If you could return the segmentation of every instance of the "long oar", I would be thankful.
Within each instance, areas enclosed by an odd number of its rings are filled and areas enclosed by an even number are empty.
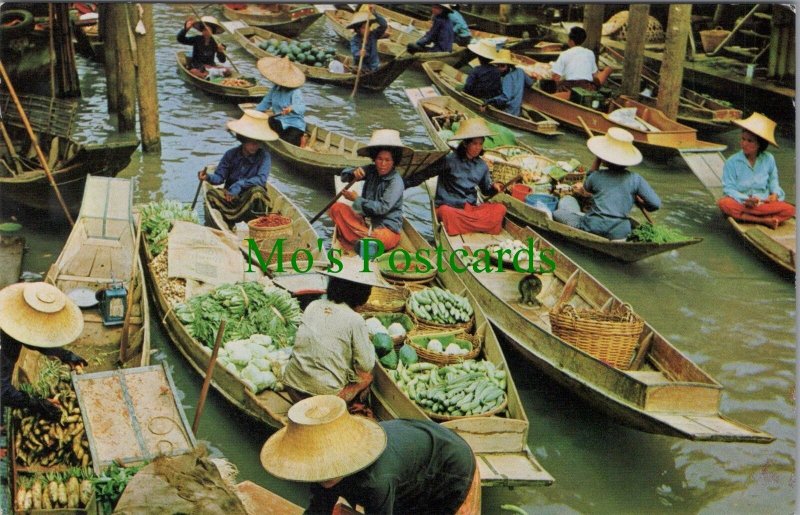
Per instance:
[[[220,323],[209,363],[205,373],[205,376],[192,426],[192,432],[196,435],[202,413],[212,377],[213,372],[224,333],[226,324],[226,320],[222,319]]]
[[[351,99],[355,96],[360,78],[364,57],[366,44],[369,37],[370,21],[370,14],[367,10],[367,19],[365,23],[365,30],[362,39],[361,52],[359,58],[358,67],[354,84],[353,90],[351,93]]]
[[[194,210],[204,181],[199,179],[198,180],[198,185],[195,192],[191,206],[190,210]]]
[[[346,191],[354,185],[357,181],[355,178],[349,182],[341,191],[337,193],[331,201],[318,213],[311,219],[309,221],[310,224],[312,224],[322,216],[343,194]]]
[[[15,168],[17,173],[22,173],[23,169],[13,143],[7,131],[4,123],[0,119],[0,132],[2,132],[2,136],[5,143],[9,151],[12,160],[13,160]]]
[[[241,73],[232,58],[223,49],[222,53],[226,56],[228,60],[235,70],[236,70],[237,74],[241,74]],[[193,12],[198,19],[198,22],[204,27],[207,25],[202,21],[202,17],[198,13],[194,6],[190,5]],[[214,39],[213,30],[209,27],[211,34],[211,39],[214,44],[218,47],[219,45],[215,38]]]
[[[134,301],[133,297],[134,289],[134,283],[136,279],[136,275],[141,237],[141,221],[142,217],[140,213],[137,225],[132,258],[133,260],[130,277],[129,285],[130,291],[128,292],[127,303],[120,341],[119,348],[119,363],[124,364],[127,357],[127,350],[128,346],[131,314]]]
[[[651,224],[655,224],[649,213],[643,206],[644,202],[642,198],[638,195],[636,195],[635,202],[647,221]],[[578,119],[590,138],[594,136],[593,132],[588,126],[581,116],[577,116],[577,120]]]

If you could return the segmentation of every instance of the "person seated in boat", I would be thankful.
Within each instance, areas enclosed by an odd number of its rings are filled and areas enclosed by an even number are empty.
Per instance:
[[[491,61],[497,57],[497,53],[495,45],[485,40],[480,40],[475,43],[468,45],[468,49],[477,56],[480,64],[471,70],[466,80],[463,91],[468,94],[480,99],[484,100],[499,96],[502,92],[502,78],[499,68],[491,64]]]
[[[598,71],[594,51],[581,46],[588,36],[583,28],[575,26],[570,31],[568,37],[568,49],[562,52],[552,66],[552,78],[556,83],[556,91],[571,91],[572,88],[579,87],[592,91],[596,91],[596,86],[603,84],[613,69],[606,67],[602,72]]]
[[[220,34],[225,31],[214,16],[203,16],[199,22],[190,17],[186,21],[183,28],[177,33],[177,39],[179,43],[192,46],[192,54],[188,66],[190,73],[203,79],[219,76],[230,76],[232,72],[229,67],[216,65],[215,58],[221,63],[226,62],[225,45],[219,43],[213,38],[213,34]],[[193,28],[200,31],[200,35],[187,37],[187,32]]]
[[[447,14],[452,11],[450,4],[434,4],[431,6],[432,16],[432,25],[422,38],[407,45],[407,49],[409,53],[414,54],[418,52],[452,52],[452,49],[455,37],[452,24]]]
[[[784,201],[785,194],[779,184],[777,167],[774,156],[766,150],[770,143],[777,146],[774,136],[776,123],[760,113],[753,113],[749,118],[732,122],[742,127],[740,142],[741,150],[727,159],[723,171],[723,192],[725,196],[718,201],[718,205],[724,214],[740,221],[760,224],[775,229],[783,222],[795,216],[795,206]]]
[[[373,160],[373,164],[362,167],[344,169],[341,174],[342,181],[347,182],[364,180],[361,196],[351,190],[344,191],[343,196],[348,200],[353,202],[352,207],[342,202],[335,203],[329,210],[329,214],[335,225],[339,241],[346,250],[353,250],[360,239],[369,238],[380,240],[386,250],[393,249],[399,243],[403,217],[403,200],[404,186],[402,178],[396,169],[402,158],[410,156],[413,151],[402,143],[398,131],[391,129],[380,129],[374,131],[368,144],[357,150],[358,155],[368,156]]]
[[[348,403],[357,402],[363,403],[373,378],[372,371],[376,362],[376,356],[364,318],[353,309],[366,303],[374,287],[393,288],[378,277],[375,272],[363,272],[361,259],[354,257],[341,257],[342,269],[337,272],[323,272],[329,279],[326,298],[313,301],[306,307],[296,334],[292,355],[284,372],[282,381],[294,403],[312,395],[337,395]]]
[[[280,138],[295,146],[304,146],[306,125],[304,118],[306,107],[301,89],[305,81],[305,76],[301,70],[286,58],[264,57],[258,61],[257,66],[262,75],[274,85],[254,109],[269,114],[269,127],[278,134]]]
[[[472,35],[464,17],[460,12],[461,8],[459,4],[451,4],[452,10],[448,13],[448,17],[452,25],[454,33],[454,40],[456,44],[463,46],[469,45],[472,40]]]
[[[640,197],[645,209],[652,211],[658,210],[661,206],[661,199],[643,177],[626,169],[642,162],[642,154],[633,144],[633,135],[624,129],[611,127],[606,135],[594,136],[587,141],[588,148],[597,157],[599,166],[605,163],[607,167],[592,172],[583,183],[574,184],[573,193],[582,196],[591,195],[590,206],[586,214],[582,213],[577,199],[572,196],[562,197],[556,210],[552,215],[553,219],[564,224],[614,240],[626,240],[632,229],[628,214]]]
[[[302,400],[291,407],[287,415],[287,425],[269,437],[261,449],[260,460],[263,467],[272,476],[292,481],[311,483],[311,500],[305,514],[357,513],[336,503],[343,497],[351,506],[362,505],[365,513],[430,514],[449,514],[464,515],[480,512],[480,475],[472,449],[456,432],[430,420],[395,419],[379,422],[349,414],[342,400],[334,396],[318,396]]]
[[[513,116],[520,116],[524,93],[525,88],[530,88],[533,84],[533,78],[529,75],[521,68],[514,66],[516,64],[512,58],[510,50],[503,49],[498,52],[497,56],[490,64],[497,66],[501,76],[501,93],[486,100],[480,110],[485,111],[486,107],[490,105],[494,106]]]
[[[38,282],[34,283],[17,283],[0,290],[0,403],[3,407],[27,409],[33,415],[49,420],[58,420],[63,413],[55,402],[38,396],[31,395],[14,387],[11,382],[12,374],[23,347],[50,357],[54,357],[74,368],[89,366],[87,361],[71,351],[61,348],[75,341],[83,332],[84,322],[80,308],[58,288],[48,283]]]
[[[363,72],[371,72],[377,70],[380,66],[380,57],[378,52],[377,43],[378,39],[384,36],[388,27],[388,24],[385,18],[375,11],[375,7],[371,5],[369,8],[369,13],[363,12],[356,12],[347,26],[356,33],[350,41],[350,49],[353,60],[352,71],[356,71],[362,55],[364,57],[361,66]],[[370,30],[368,34],[366,43],[364,43],[364,35],[368,28],[369,14],[373,15],[378,24],[376,28]]]
[[[271,167],[271,155],[264,146],[264,142],[278,140],[278,135],[267,126],[267,116],[263,113],[248,108],[240,119],[229,121],[227,127],[241,144],[225,153],[213,173],[208,173],[205,169],[198,172],[198,179],[214,185],[224,184],[224,189],[209,188],[208,201],[214,207],[220,210],[227,220],[236,221],[266,212],[269,204],[266,186]]]
[[[506,210],[504,205],[497,203],[489,203],[477,204],[476,187],[485,195],[492,195],[502,190],[502,183],[492,181],[488,165],[481,157],[485,138],[494,135],[482,118],[470,118],[460,123],[456,132],[448,141],[458,143],[456,149],[423,172],[406,178],[405,183],[406,188],[417,185],[435,175],[439,176],[434,200],[437,216],[450,236],[475,232],[497,234],[501,232]]]

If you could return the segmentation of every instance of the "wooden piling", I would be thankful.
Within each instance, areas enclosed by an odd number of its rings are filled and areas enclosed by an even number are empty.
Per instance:
[[[636,98],[640,90],[641,72],[644,59],[644,54],[649,17],[650,4],[631,4],[629,12],[626,33],[626,43],[624,57],[623,78],[621,92]]]
[[[109,29],[109,11],[111,4],[107,3],[101,3],[97,5],[98,19],[98,26],[99,36],[103,42],[104,61],[104,65],[106,80],[106,90],[108,113],[114,113],[118,112],[117,75],[115,69],[115,57],[116,53],[115,46],[115,40],[113,36],[114,31]]]
[[[602,30],[602,26],[605,16],[605,5],[600,3],[585,4],[583,16],[583,26],[587,34],[586,40],[582,46],[591,50],[597,55],[601,44]]]
[[[136,100],[136,83],[134,57],[132,46],[130,41],[131,35],[127,12],[127,5],[123,3],[109,3],[107,7],[109,11],[108,19],[109,39],[114,41],[114,59],[111,66],[111,73],[116,74],[117,80],[117,126],[119,132],[127,132],[135,130]]]
[[[136,33],[138,67],[136,74],[137,93],[140,121],[140,129],[143,152],[159,153],[161,149],[160,137],[155,52],[155,33],[153,21],[153,5],[149,3],[136,4],[141,6],[141,18],[146,31],[144,35]],[[134,27],[139,19],[139,12],[135,6],[130,6]]]
[[[657,107],[664,112],[666,116],[673,120],[677,118],[680,99],[680,94],[683,77],[683,64],[686,53],[686,46],[688,38],[688,34],[691,29],[691,14],[692,8],[691,4],[670,4],[669,9],[665,46],[659,80],[659,91],[657,101]]]

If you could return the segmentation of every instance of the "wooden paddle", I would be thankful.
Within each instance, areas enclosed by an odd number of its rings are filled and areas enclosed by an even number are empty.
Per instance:
[[[349,182],[341,191],[337,193],[331,201],[319,212],[311,219],[309,221],[310,224],[312,224],[322,216],[343,194],[346,191],[354,185],[358,181],[355,178]]]
[[[194,210],[204,181],[200,179],[198,179],[198,185],[196,189],[190,209],[193,211]],[[205,171],[207,170],[207,167],[202,170]]]
[[[491,198],[501,192],[506,192],[507,188],[521,180],[524,176],[522,174],[518,174],[507,182],[503,184],[500,190],[493,193],[486,198]]]
[[[213,372],[224,333],[226,324],[226,320],[221,320],[208,366],[205,373],[205,376],[192,426],[192,432],[196,435],[202,413],[212,377]]]
[[[354,86],[350,96],[352,99],[355,96],[360,78],[363,62],[365,51],[366,44],[369,37],[370,21],[370,12],[371,11],[367,10],[367,19],[365,23],[365,29],[364,33],[362,37],[362,42],[355,82],[354,81]]]
[[[141,236],[141,214],[137,223],[134,245],[134,251],[129,284],[130,290],[128,294],[124,320],[120,341],[119,358],[119,363],[124,364],[126,360],[127,350],[129,338],[129,330],[131,315],[133,304],[134,283],[136,278],[136,274]]]
[[[648,211],[643,207],[644,203],[643,199],[637,194],[635,198],[635,203],[642,213],[647,221],[651,224],[654,224],[654,222],[650,215]],[[581,116],[577,116],[577,118],[590,138],[594,136],[593,132],[588,126]],[[590,171],[595,171],[598,166],[599,168],[599,159],[595,160],[595,165]]]
[[[22,166],[19,160],[20,159],[18,155],[11,139],[7,131],[4,123],[0,119],[0,132],[2,132],[2,136],[5,143],[8,149],[16,170],[16,173],[22,173]]]
[[[221,53],[226,56],[226,57],[236,72],[241,75],[240,71],[233,60],[231,59],[230,55],[223,50]],[[202,17],[198,13],[194,6],[190,5],[191,8],[198,20],[197,21],[204,27],[207,25],[202,21]],[[211,40],[215,45],[217,47],[221,46],[214,37],[213,30],[209,27],[211,34]]]

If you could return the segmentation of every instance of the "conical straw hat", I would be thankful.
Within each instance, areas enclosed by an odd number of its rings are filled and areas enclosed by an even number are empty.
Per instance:
[[[374,263],[367,262],[369,272],[363,272],[364,264],[362,258],[351,256],[341,256],[337,259],[342,262],[342,269],[338,272],[323,270],[322,274],[339,279],[374,287],[379,287],[387,289],[395,289],[392,285],[387,282],[379,275],[379,271]]]
[[[774,146],[779,147],[774,138],[774,134],[777,123],[760,113],[754,112],[751,116],[744,120],[734,120],[733,123],[764,139]]]
[[[287,426],[279,430],[268,439],[262,448],[260,458],[262,465],[268,473],[283,479],[307,482],[321,482],[354,474],[375,462],[385,449],[387,442],[386,434],[379,424],[369,419],[349,414],[344,400],[331,394],[307,398],[298,402],[289,409]]]
[[[212,16],[201,16],[202,23],[200,21],[194,21],[193,27],[197,30],[202,30],[202,24],[205,24],[208,25],[214,35],[222,34],[224,31],[224,29],[216,17]]]
[[[447,3],[437,3],[432,5],[437,5],[441,7],[446,11],[448,12],[452,12],[453,10],[453,4]]]
[[[642,154],[633,144],[633,135],[629,132],[623,129],[616,127],[611,127],[606,135],[592,137],[587,142],[587,146],[592,153],[603,161],[621,166],[631,166],[639,164],[642,160]]]
[[[43,348],[53,348],[67,345],[79,337],[83,330],[84,321],[79,307],[55,286],[41,282],[36,283],[17,283],[0,290],[0,329],[13,338],[27,345]]]
[[[369,19],[371,21],[375,19],[370,16],[369,12],[359,11],[353,15],[350,22],[346,26],[346,28],[354,28],[359,25],[365,22]]]
[[[402,143],[400,136],[399,131],[392,129],[378,129],[373,131],[371,138],[367,145],[358,149],[357,154],[361,156],[371,156],[371,150],[377,147],[400,148],[402,152],[402,157],[408,157],[413,154],[413,150]]]
[[[481,39],[474,43],[468,45],[467,48],[472,52],[484,58],[493,59],[497,58],[498,53],[496,44],[492,42],[485,39]]]
[[[289,88],[296,88],[302,86],[305,81],[305,76],[301,70],[286,58],[268,57],[262,57],[257,63],[257,67],[261,74],[271,82],[277,85]]]
[[[484,137],[493,136],[494,134],[482,118],[470,118],[461,122],[456,133],[447,141],[453,141],[469,139],[480,137]]]
[[[269,116],[262,112],[251,109],[245,109],[242,117],[236,120],[232,120],[227,123],[227,128],[237,134],[252,140],[263,141],[273,141],[279,138],[278,134],[271,129],[268,124]]]
[[[492,64],[505,64],[513,66],[516,66],[517,64],[512,57],[511,51],[507,49],[502,49],[498,51],[497,55],[491,63]]]

